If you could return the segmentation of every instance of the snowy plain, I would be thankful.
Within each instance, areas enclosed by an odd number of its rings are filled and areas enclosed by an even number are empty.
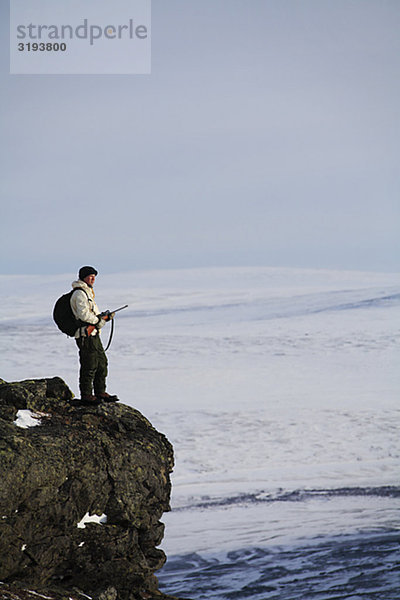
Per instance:
[[[307,546],[330,536],[348,536],[384,532],[396,535],[400,527],[400,444],[399,369],[400,279],[397,274],[274,268],[219,268],[166,271],[142,271],[98,276],[95,287],[99,308],[114,309],[127,303],[130,307],[116,316],[114,341],[109,351],[109,392],[118,394],[122,401],[142,411],[174,444],[176,465],[173,475],[172,512],[163,516],[167,531],[162,546],[168,556],[185,555],[208,558],[243,549]],[[77,378],[78,362],[75,343],[57,330],[50,317],[56,298],[70,289],[74,274],[53,276],[0,276],[2,307],[0,322],[1,377],[6,380],[61,376],[78,396]],[[182,560],[175,571],[182,582]],[[164,581],[171,583],[173,575],[171,570]],[[108,330],[101,333],[106,342]]]

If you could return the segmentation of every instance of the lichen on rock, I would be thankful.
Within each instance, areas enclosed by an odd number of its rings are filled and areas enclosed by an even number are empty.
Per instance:
[[[78,590],[94,598],[137,600],[141,598],[168,598],[159,592],[155,572],[164,564],[166,557],[157,546],[161,543],[164,527],[160,520],[162,514],[170,509],[170,473],[173,467],[173,449],[165,436],[157,431],[140,412],[121,403],[104,403],[97,407],[73,405],[73,395],[65,383],[58,377],[50,379],[30,380],[12,383],[0,382],[0,467],[2,475],[0,487],[0,580],[11,586],[16,584],[63,595],[63,591]],[[22,410],[30,410],[40,418],[40,426],[23,428],[16,426],[16,414]]]

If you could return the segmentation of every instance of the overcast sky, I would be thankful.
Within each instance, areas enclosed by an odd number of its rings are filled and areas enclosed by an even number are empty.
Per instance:
[[[104,272],[146,268],[241,265],[290,266],[393,271],[400,267],[399,146],[400,1],[396,0],[152,0],[152,75],[9,75],[9,24],[8,1],[0,0],[1,38],[0,73],[1,144],[0,183],[1,202],[0,273],[41,273],[74,272],[83,264],[93,264]]]

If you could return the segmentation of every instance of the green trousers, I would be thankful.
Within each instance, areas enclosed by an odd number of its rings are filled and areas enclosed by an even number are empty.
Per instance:
[[[92,395],[94,390],[94,395],[103,394],[106,389],[106,379],[108,371],[108,361],[99,335],[79,338],[76,340],[79,350],[80,366],[79,381],[79,385],[81,396],[87,396]]]

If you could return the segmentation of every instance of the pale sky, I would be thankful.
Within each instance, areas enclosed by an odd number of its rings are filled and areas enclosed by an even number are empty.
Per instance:
[[[400,1],[396,0],[152,0],[152,74],[148,75],[9,75],[9,24],[8,1],[0,0],[1,40],[0,69],[0,150],[0,273],[41,273],[74,272],[83,264],[95,264],[103,273],[134,269],[212,266],[282,266],[395,271],[400,267],[399,150]]]

